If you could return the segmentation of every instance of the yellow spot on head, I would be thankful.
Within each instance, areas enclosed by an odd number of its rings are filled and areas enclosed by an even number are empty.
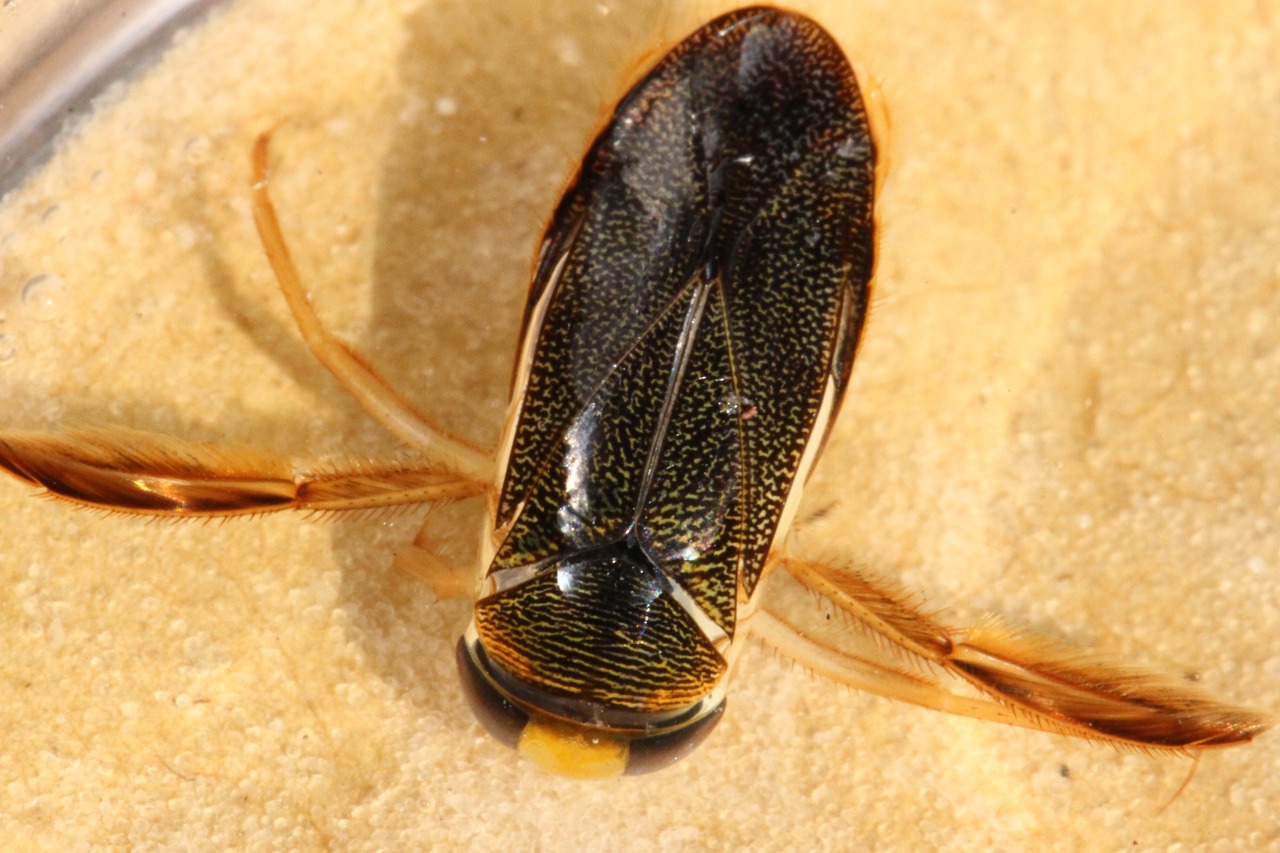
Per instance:
[[[601,733],[587,732],[580,728],[555,721],[532,718],[522,731],[517,748],[520,753],[540,767],[558,775],[579,779],[606,779],[622,775],[626,768],[629,749],[627,740]]]

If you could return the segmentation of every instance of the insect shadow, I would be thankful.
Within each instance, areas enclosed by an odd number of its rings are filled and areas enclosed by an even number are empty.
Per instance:
[[[667,0],[641,0],[601,17],[599,2],[537,0],[501,10],[459,0],[444,0],[411,14],[397,74],[404,84],[400,107],[419,116],[401,124],[380,164],[380,212],[375,227],[369,322],[359,345],[392,385],[451,432],[481,448],[496,445],[507,406],[514,350],[534,252],[550,210],[596,125],[604,119],[619,89],[652,46],[653,34],[669,28]],[[411,515],[395,543],[380,539],[378,517],[334,517],[332,544],[347,566],[369,567],[343,571],[341,597],[357,605],[355,623],[365,637],[379,637],[393,621],[402,635],[407,630],[416,647],[437,651],[441,635],[422,616],[423,583],[402,572],[388,572],[388,548],[403,548],[414,537],[459,566],[473,563],[485,512],[479,499],[431,508],[417,533],[419,512]],[[434,684],[405,685],[416,701],[438,707],[442,701],[457,701],[457,691]],[[453,627],[468,615],[466,602],[439,601],[443,624]],[[292,329],[285,330],[290,362],[311,359]],[[343,394],[310,362],[332,394]],[[303,238],[307,224],[294,222],[289,231]],[[388,661],[386,670],[401,673],[404,667]],[[369,642],[370,661],[382,661]]]

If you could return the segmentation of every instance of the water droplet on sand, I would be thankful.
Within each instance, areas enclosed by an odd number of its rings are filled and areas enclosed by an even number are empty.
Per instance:
[[[67,302],[67,287],[65,281],[59,276],[51,274],[41,274],[32,278],[23,285],[20,296],[22,307],[29,317],[40,322],[49,322],[58,318],[64,312]]]

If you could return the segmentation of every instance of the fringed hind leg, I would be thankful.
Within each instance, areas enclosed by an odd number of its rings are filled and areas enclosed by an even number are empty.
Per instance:
[[[486,485],[441,468],[418,464],[379,463],[298,472],[278,457],[246,449],[183,441],[121,427],[77,429],[61,433],[20,432],[0,433],[0,466],[24,481],[45,489],[50,496],[84,507],[133,514],[175,518],[233,516],[287,510],[334,512],[456,500],[485,492]]]
[[[1140,748],[1183,751],[1248,742],[1275,722],[1267,715],[1227,704],[1182,680],[1054,643],[987,622],[964,629],[948,627],[926,613],[906,593],[850,569],[802,559],[784,559],[786,574],[771,581],[785,583],[789,577],[818,599],[820,612],[827,615],[798,625],[777,602],[766,601],[752,623],[753,634],[807,668],[853,687],[937,710]]]

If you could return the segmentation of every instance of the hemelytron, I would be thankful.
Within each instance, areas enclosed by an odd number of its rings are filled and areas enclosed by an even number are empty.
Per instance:
[[[1264,716],[1222,704],[1183,683],[991,627],[951,629],[910,605],[907,595],[848,568],[791,557],[782,548],[803,487],[839,408],[862,332],[875,265],[875,199],[884,161],[873,100],[836,42],[812,20],[760,6],[727,14],[698,29],[663,58],[622,98],[556,209],[540,247],[516,356],[510,416],[498,451],[491,455],[446,437],[319,324],[285,244],[268,194],[267,137],[255,147],[253,197],[259,233],[292,313],[309,348],[371,415],[421,452],[424,461],[303,475],[249,453],[190,444],[116,428],[50,434],[0,433],[0,466],[68,501],[116,511],[172,517],[248,514],[279,509],[340,511],[487,496],[489,517],[471,624],[457,646],[458,669],[472,705],[488,730],[543,766],[570,775],[605,776],[658,769],[692,750],[724,714],[729,675],[752,634],[816,671],[863,689],[952,712],[1143,747],[1184,750],[1246,742],[1270,724]],[[766,579],[791,578],[844,620],[806,627],[771,604]],[[898,657],[871,661],[831,632],[876,634]],[[432,580],[440,590],[457,587],[457,573],[441,565]],[[973,697],[950,691],[947,679],[977,688]]]

